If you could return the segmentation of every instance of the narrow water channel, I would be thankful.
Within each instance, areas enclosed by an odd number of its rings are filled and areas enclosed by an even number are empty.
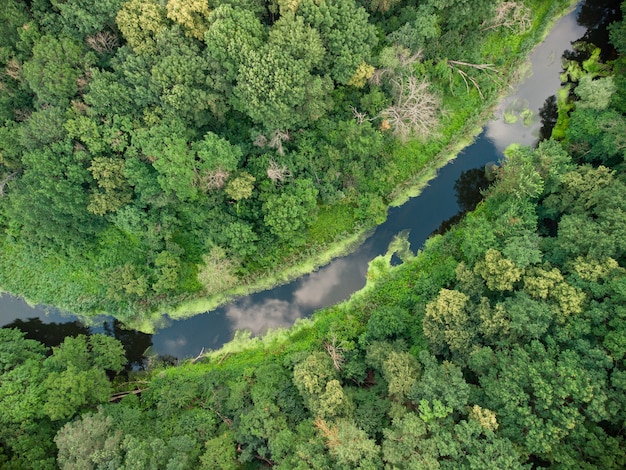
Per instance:
[[[310,316],[315,310],[342,301],[364,286],[368,262],[378,255],[385,253],[393,237],[401,231],[408,230],[411,246],[414,251],[421,247],[429,235],[444,222],[454,217],[467,203],[458,196],[468,192],[467,183],[476,180],[486,163],[499,161],[506,146],[515,142],[530,145],[537,141],[541,125],[539,115],[546,100],[560,87],[561,57],[564,51],[571,48],[571,43],[582,37],[587,29],[576,22],[576,12],[572,12],[557,22],[547,39],[530,55],[528,75],[500,105],[480,136],[454,160],[440,170],[438,175],[420,195],[401,206],[390,210],[386,221],[352,254],[335,260],[317,271],[274,289],[240,298],[214,311],[178,321],[165,319],[165,326],[150,338],[142,333],[130,332],[126,333],[127,347],[139,341],[144,349],[152,344],[152,350],[157,354],[180,358],[197,355],[201,349],[215,349],[232,339],[236,330],[248,330],[258,335],[270,328],[289,326],[298,318]],[[19,299],[4,295],[0,299],[0,325],[31,325],[31,329],[63,331],[65,323],[71,323],[80,329],[80,324],[75,317],[65,316],[55,309],[29,306]],[[111,320],[95,329],[124,337]]]

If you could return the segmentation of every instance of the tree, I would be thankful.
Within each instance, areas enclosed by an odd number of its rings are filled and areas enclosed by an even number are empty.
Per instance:
[[[259,19],[251,11],[235,8],[228,4],[222,4],[212,11],[209,16],[209,28],[205,35],[206,48],[205,52],[209,68],[208,81],[213,93],[212,97],[215,101],[213,111],[218,115],[223,115],[231,106],[232,93],[245,57],[253,51],[262,49],[267,38],[267,34]]]
[[[69,37],[58,38],[47,35],[39,39],[33,48],[33,55],[31,59],[24,63],[23,70],[26,81],[37,96],[40,105],[47,104],[63,106],[67,105],[69,101],[79,90],[77,82],[82,73],[83,58],[81,46]]]
[[[234,437],[231,431],[227,431],[209,440],[205,445],[206,451],[201,457],[202,469],[211,470],[215,468],[220,468],[224,470],[236,470],[240,466],[236,459],[236,446],[234,441]]]
[[[97,157],[92,160],[92,164],[88,169],[92,174],[100,189],[104,191],[94,191],[87,209],[91,212],[98,215],[103,215],[108,212],[115,212],[124,205],[130,202],[132,197],[132,191],[124,175],[124,160],[122,159],[103,157]]]
[[[93,335],[88,338],[81,335],[75,338],[69,337],[57,348],[53,348],[53,354],[43,362],[43,368],[48,373],[42,384],[44,395],[43,411],[53,420],[70,419],[81,407],[107,402],[113,389],[104,371],[120,372],[126,361],[121,343],[113,338],[102,335]]]
[[[337,378],[337,371],[333,366],[332,361],[328,355],[322,352],[315,352],[307,357],[305,360],[295,365],[293,372],[293,381],[303,399],[306,406],[315,415],[319,409],[319,397],[323,395],[327,390],[328,384],[333,382],[329,390],[331,393],[338,383]]]
[[[55,436],[54,441],[58,448],[58,454],[57,461],[60,467],[65,470],[92,470],[98,468],[111,468],[121,466],[121,451],[120,447],[123,431],[115,429],[112,418],[106,415],[103,409],[99,408],[97,413],[88,413],[82,416],[79,420],[67,423]]]
[[[383,110],[380,115],[392,128],[394,133],[400,140],[405,141],[411,137],[425,139],[435,134],[439,123],[439,113],[441,109],[441,99],[430,90],[431,86],[424,78],[420,82],[415,76],[410,76],[406,81],[402,80],[393,82],[396,94],[395,104]]]
[[[50,3],[59,13],[58,17],[68,34],[73,36],[77,35],[83,37],[97,33],[106,29],[113,29],[115,22],[115,17],[118,11],[123,4],[125,0],[105,0],[96,2],[92,2],[88,0],[51,0]]]
[[[408,396],[415,404],[419,404],[422,400],[426,400],[433,404],[435,400],[441,401],[443,405],[458,413],[464,413],[470,396],[470,387],[463,376],[461,368],[449,361],[445,361],[440,364],[435,357],[426,351],[420,352],[420,361],[423,366],[423,371],[420,379],[414,385]]]
[[[166,9],[154,0],[129,0],[123,4],[116,16],[116,22],[119,29],[128,43],[136,53],[146,53],[154,51],[156,44],[155,37],[167,27]]]
[[[156,270],[155,275],[156,281],[152,284],[152,288],[158,295],[177,291],[179,287],[179,283],[181,275],[181,260],[176,254],[168,250],[163,250],[157,254],[154,263]]]
[[[229,182],[225,190],[227,195],[238,203],[240,201],[251,197],[254,189],[254,183],[256,180],[252,175],[246,172],[242,172],[241,174]]]
[[[576,108],[589,108],[597,110],[603,110],[607,109],[611,101],[611,97],[615,93],[616,89],[613,76],[603,77],[593,79],[592,74],[585,74],[579,81],[573,92],[581,99],[576,104]]]
[[[341,469],[369,469],[380,468],[381,464],[380,459],[380,449],[374,440],[368,438],[366,433],[352,422],[347,420],[340,420],[334,425],[329,425],[324,421],[318,419],[315,423],[317,427],[326,439],[326,444],[332,457]]]
[[[200,0],[169,0],[166,5],[167,17],[177,23],[184,27],[187,35],[202,40],[206,31],[208,30],[207,18],[210,13],[207,2]]]
[[[13,429],[12,425],[25,424],[42,416],[41,403],[42,399],[41,380],[45,377],[45,373],[41,370],[41,364],[45,357],[45,347],[37,341],[25,339],[23,333],[16,329],[8,329],[2,328],[0,332],[0,404],[0,422],[5,431],[0,431],[1,438],[5,443],[8,436],[4,433]]]
[[[401,402],[407,397],[415,385],[421,374],[421,367],[415,358],[410,353],[391,351],[382,364],[382,370],[383,376],[388,384],[388,393],[391,398]]]
[[[198,182],[207,190],[221,188],[230,174],[236,170],[243,155],[241,148],[237,145],[233,145],[227,140],[218,136],[212,132],[207,132],[202,140],[192,143],[192,148],[196,155],[196,159],[199,160],[198,169]],[[222,173],[222,180],[217,177],[218,173]]]
[[[428,340],[434,353],[441,354],[448,346],[452,352],[467,353],[475,343],[476,326],[467,311],[469,296],[455,290],[442,289],[435,300],[427,304],[423,322],[424,334]]]
[[[180,201],[194,200],[197,196],[197,190],[194,184],[195,172],[195,159],[193,154],[190,150],[189,136],[184,124],[180,119],[174,118],[169,120],[165,120],[153,126],[149,129],[138,129],[136,133],[138,142],[144,155],[146,155],[158,173],[157,181],[166,194],[175,194]]]
[[[547,459],[562,446],[570,434],[575,433],[578,428],[583,426],[585,419],[581,411],[590,406],[593,400],[602,399],[593,388],[604,385],[593,380],[588,370],[581,366],[581,358],[576,352],[566,349],[560,351],[547,347],[536,340],[527,344],[498,352],[495,356],[497,363],[488,373],[480,378],[485,405],[496,412],[500,430],[503,436],[524,446],[524,451]]]
[[[256,123],[261,125],[270,132],[276,129],[287,130],[306,125],[320,118],[326,110],[327,106],[326,96],[333,86],[328,79],[312,74],[312,70],[318,66],[324,53],[321,40],[316,30],[305,24],[300,17],[291,18],[283,17],[271,28],[267,45],[259,50],[250,50],[244,55],[238,74],[232,102],[235,108],[245,113]]]
[[[57,247],[84,246],[99,229],[100,224],[92,213],[87,212],[88,194],[83,188],[91,183],[91,175],[85,167],[86,154],[74,151],[70,143],[66,141],[49,146],[41,150],[29,152],[23,155],[24,172],[11,197],[9,210],[13,218],[20,221],[21,233],[23,237],[45,246],[51,243]]]
[[[205,124],[208,120],[207,111],[211,105],[211,100],[206,82],[208,66],[205,58],[195,43],[189,41],[182,37],[179,30],[176,28],[171,30],[165,30],[157,35],[155,39],[157,49],[153,57],[154,64],[150,71],[150,85],[156,92],[160,98],[160,102],[164,112],[182,118],[198,127]]]
[[[336,82],[340,84],[347,84],[354,75],[359,66],[370,61],[371,52],[377,43],[377,37],[374,26],[367,21],[368,15],[364,8],[357,6],[354,0],[327,0],[321,1],[301,0],[295,13],[303,18],[304,22],[319,32],[323,46],[327,52],[323,64],[323,70]]]
[[[296,180],[285,186],[282,193],[268,195],[263,205],[264,221],[271,231],[279,240],[288,242],[294,247],[306,240],[304,230],[314,222],[317,212],[317,192],[310,180]]]
[[[31,151],[39,150],[44,146],[64,141],[68,137],[66,115],[66,110],[59,106],[46,106],[43,109],[33,112],[27,120],[17,129],[19,134],[20,142],[24,149]]]
[[[514,283],[520,280],[523,273],[513,262],[503,257],[499,251],[490,248],[485,254],[485,259],[476,263],[474,271],[482,276],[485,281],[488,288],[492,290],[505,291],[513,289]]]

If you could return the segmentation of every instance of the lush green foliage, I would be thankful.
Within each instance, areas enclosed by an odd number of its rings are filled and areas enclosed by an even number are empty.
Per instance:
[[[506,76],[563,1],[519,3],[516,14],[535,15],[513,27],[497,23],[499,1],[426,0],[417,7],[402,1],[309,0],[262,3],[255,0],[234,1],[75,0],[6,0],[0,13],[0,163],[0,285],[3,289],[83,314],[106,311],[126,321],[139,322],[185,300],[212,295],[323,250],[343,235],[381,222],[394,189],[418,173],[491,102],[501,87],[496,75]],[[606,95],[611,86],[599,90],[595,85],[587,91]],[[488,72],[472,64],[493,63]],[[406,148],[397,144],[396,135],[408,140]],[[464,77],[470,77],[475,87],[466,88]]]
[[[589,84],[580,79],[564,141],[546,140],[535,149],[511,146],[486,199],[454,228],[429,240],[422,251],[412,256],[399,240],[390,249],[402,255],[405,264],[390,267],[391,252],[371,262],[368,286],[346,303],[326,309],[287,332],[275,332],[260,340],[240,337],[223,349],[182,365],[143,372],[114,384],[129,393],[118,403],[106,403],[113,389],[103,372],[122,368],[121,346],[114,339],[100,336],[68,338],[47,357],[44,347],[13,329],[0,329],[0,463],[7,468],[53,468],[56,462],[61,468],[264,468],[268,465],[283,469],[338,468],[526,468],[530,467],[623,469],[626,464],[623,425],[626,418],[626,217],[626,183],[623,170],[623,150],[599,141],[592,129],[573,125],[600,102],[588,94]],[[602,109],[622,119],[619,60],[607,74],[616,85]],[[593,149],[597,158],[590,159],[580,148]],[[295,182],[292,191],[309,191],[310,183],[299,188]],[[605,90],[607,82],[591,85]]]

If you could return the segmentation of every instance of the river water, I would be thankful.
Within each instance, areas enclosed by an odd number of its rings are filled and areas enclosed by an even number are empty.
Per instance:
[[[529,58],[528,74],[495,111],[493,119],[485,127],[481,135],[454,160],[444,167],[419,196],[410,200],[400,207],[390,209],[387,220],[352,254],[335,260],[317,271],[282,286],[238,299],[214,311],[182,320],[172,321],[166,317],[164,326],[151,336],[142,333],[122,330],[117,322],[107,319],[97,327],[85,328],[76,317],[65,315],[55,309],[41,306],[31,307],[19,299],[6,295],[0,296],[0,325],[13,325],[29,331],[30,337],[47,336],[49,345],[58,344],[66,334],[104,331],[121,339],[127,348],[135,348],[139,353],[149,347],[156,354],[180,358],[197,355],[203,349],[216,349],[233,338],[235,330],[248,330],[255,334],[261,334],[269,328],[290,326],[299,318],[310,316],[316,310],[342,301],[364,286],[368,264],[374,257],[385,253],[394,236],[405,230],[409,231],[409,241],[414,251],[421,247],[429,235],[462,210],[474,205],[463,196],[477,194],[477,185],[485,184],[483,169],[487,163],[499,161],[506,146],[515,142],[531,145],[537,141],[541,125],[539,117],[540,111],[546,101],[560,87],[561,57],[563,52],[571,48],[571,43],[585,34],[586,28],[577,23],[575,11],[558,21],[545,41],[535,49]]]

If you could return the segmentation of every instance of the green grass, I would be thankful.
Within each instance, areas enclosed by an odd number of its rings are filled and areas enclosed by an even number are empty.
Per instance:
[[[309,230],[308,239],[314,244],[326,244],[334,241],[340,236],[353,231],[355,224],[354,208],[350,204],[342,203],[338,203],[330,206],[321,206],[319,210],[318,217]]]

